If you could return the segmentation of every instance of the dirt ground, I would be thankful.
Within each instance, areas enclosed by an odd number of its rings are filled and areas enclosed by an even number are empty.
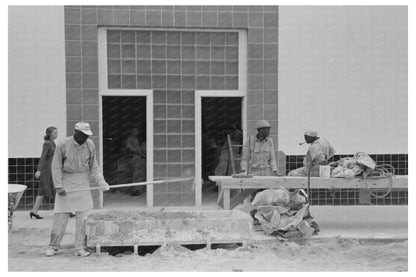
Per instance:
[[[28,220],[28,212],[16,212],[13,228],[9,233],[8,244],[9,271],[408,271],[407,212],[407,208],[404,216],[400,208],[389,207],[390,215],[398,214],[392,217],[396,228],[384,220],[377,219],[377,222],[384,222],[385,226],[369,222],[354,232],[337,223],[337,218],[332,217],[335,211],[321,211],[315,208],[315,219],[321,223],[322,234],[306,241],[281,242],[275,239],[269,240],[260,239],[241,247],[234,245],[217,249],[202,249],[193,251],[178,245],[167,245],[158,249],[154,253],[143,256],[127,255],[114,256],[93,254],[89,257],[83,258],[74,256],[73,244],[74,236],[74,219],[70,220],[62,245],[63,252],[53,257],[44,256],[49,240],[52,217],[52,212],[40,212],[46,218],[42,220]],[[360,238],[369,238],[368,234],[373,234],[373,238],[383,236],[384,240],[377,241],[371,240],[364,240]],[[364,225],[357,220],[349,223],[356,226]],[[356,214],[343,209],[344,219],[349,214]],[[382,209],[377,209],[377,213],[386,214]],[[399,221],[399,214],[403,216]]]
[[[302,242],[291,242],[267,241],[250,244],[244,247],[228,247],[228,249],[217,249],[213,250],[203,249],[193,251],[177,245],[169,245],[161,248],[153,253],[145,256],[123,255],[119,257],[114,256],[93,254],[92,256],[84,258],[74,256],[72,244],[63,244],[63,252],[53,257],[44,257],[49,231],[29,228],[23,228],[12,232],[9,236],[9,271],[407,271],[408,255],[408,246],[407,241],[390,243],[373,243],[351,239],[335,238]]]

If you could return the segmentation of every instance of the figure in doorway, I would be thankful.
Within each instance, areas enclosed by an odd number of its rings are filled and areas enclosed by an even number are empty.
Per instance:
[[[146,182],[146,142],[138,137],[140,133],[138,127],[133,127],[130,131],[128,136],[123,144],[121,152],[123,156],[122,158],[118,160],[117,173],[117,180],[119,184],[124,183],[129,183]],[[136,186],[138,187],[130,187],[127,192],[132,195],[136,196],[141,194],[145,191],[145,187]]]
[[[211,183],[207,176],[214,175],[215,167],[218,161],[218,139],[216,136],[220,131],[220,129],[217,128],[213,129],[207,129],[203,130],[202,137],[202,153],[203,161],[202,159],[203,174],[203,178],[205,183]],[[222,135],[219,135],[220,140]]]

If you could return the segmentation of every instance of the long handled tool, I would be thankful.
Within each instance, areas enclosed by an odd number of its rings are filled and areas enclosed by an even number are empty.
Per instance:
[[[182,182],[191,180],[195,177],[191,177],[189,178],[171,179],[167,180],[151,181],[147,182],[143,182],[124,184],[114,185],[110,186],[110,189],[119,188],[130,187],[137,186],[141,186],[151,184],[158,184],[174,182]],[[86,188],[70,190],[66,191],[66,193],[76,192],[81,191],[86,191],[97,190],[101,188],[99,187],[93,187],[91,188]]]
[[[307,192],[308,200],[308,204],[310,204],[311,194],[310,186],[311,182],[311,171],[312,167],[310,167],[308,171],[308,175],[307,178],[308,176],[307,185]]]
[[[310,201],[311,197],[311,191],[310,187],[311,183],[311,172],[313,165],[311,156],[309,154],[309,150],[307,154],[307,155],[309,159],[310,163],[310,166],[309,166],[307,178],[308,178],[307,183],[307,192],[308,199],[307,201],[309,205],[311,201],[311,199]]]

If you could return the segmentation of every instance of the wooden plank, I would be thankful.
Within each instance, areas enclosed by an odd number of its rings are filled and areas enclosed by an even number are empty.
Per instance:
[[[222,188],[223,192],[223,208],[227,210],[230,210],[230,189],[222,187],[224,188]]]
[[[265,176],[255,176],[249,179],[245,178],[234,178],[230,176],[209,176],[210,180],[215,181],[213,182],[221,181],[221,187],[231,189],[249,189],[272,188],[284,187],[289,189],[296,188],[300,188],[307,189],[307,177],[293,177],[287,176],[283,177]],[[324,188],[329,189],[334,188],[338,189],[343,188],[367,188],[364,179],[358,178],[351,179],[335,178],[329,178],[311,177],[311,188]],[[370,189],[383,188],[390,188],[390,178],[380,178],[378,179],[367,179],[368,186]],[[408,189],[408,176],[396,176],[392,178],[393,182],[393,188],[401,188]]]
[[[359,204],[362,205],[371,205],[371,196],[369,191],[367,190],[369,189],[361,188],[360,188],[358,192],[359,196]]]
[[[223,202],[223,191],[220,187],[219,195],[218,193],[217,205],[221,206],[221,202]]]

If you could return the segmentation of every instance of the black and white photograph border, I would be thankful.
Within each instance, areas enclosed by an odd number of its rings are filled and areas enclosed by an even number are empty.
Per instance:
[[[7,178],[8,222],[5,228],[2,267],[6,273],[19,272],[247,272],[306,272],[319,275],[323,272],[410,273],[412,269],[413,246],[407,235],[414,230],[408,188],[413,131],[412,124],[412,71],[413,19],[410,1],[280,1],[276,2],[190,1],[180,2],[152,1],[151,5],[122,0],[117,7],[111,1],[61,2],[44,2],[9,1],[1,7],[5,37],[3,78],[2,125],[9,135],[1,143],[8,158],[1,159],[1,177]]]

